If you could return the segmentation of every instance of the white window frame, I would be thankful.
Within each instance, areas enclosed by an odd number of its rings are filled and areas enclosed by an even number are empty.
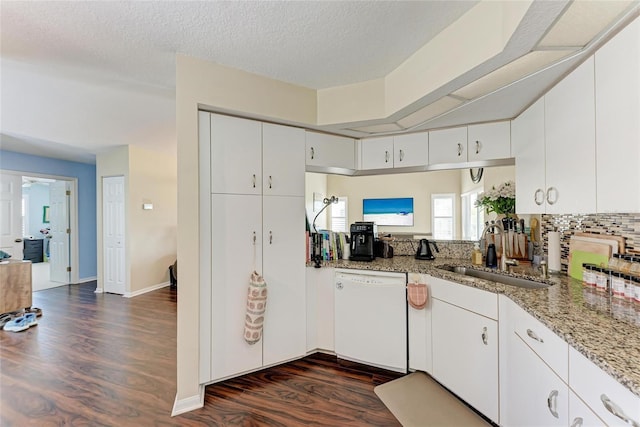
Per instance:
[[[431,196],[431,225],[432,235],[434,239],[439,240],[454,240],[456,235],[456,215],[455,217],[456,209],[456,193],[432,193]],[[452,228],[452,234],[450,239],[440,236],[436,234],[435,226],[435,222],[436,218],[451,218]],[[435,199],[450,199],[452,204],[452,216],[443,216],[435,217]]]
[[[477,197],[483,190],[481,188],[461,194],[461,208],[462,240],[480,240],[480,234],[482,233],[484,220],[484,209],[480,207],[475,206],[475,201]],[[471,234],[471,223],[474,210],[476,213],[476,235]]]
[[[335,232],[342,232],[347,233],[349,232],[348,215],[348,197],[338,196],[338,203],[344,202],[344,216],[334,215],[334,211],[338,210],[333,208],[337,205],[332,204],[329,209],[330,209],[330,229]],[[334,226],[334,218],[344,218],[344,229],[337,230]]]

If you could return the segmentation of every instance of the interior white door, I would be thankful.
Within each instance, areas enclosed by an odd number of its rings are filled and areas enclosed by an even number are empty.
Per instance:
[[[23,260],[22,223],[21,207],[22,191],[21,183],[22,179],[20,175],[5,174],[0,174],[0,250],[10,254],[12,259]]]
[[[50,235],[49,244],[50,280],[55,282],[70,283],[70,243],[69,198],[70,182],[59,180],[49,184],[49,197]]]
[[[125,210],[124,177],[121,176],[103,178],[103,266],[103,280],[104,292],[119,294],[124,294],[126,289],[125,259]]]

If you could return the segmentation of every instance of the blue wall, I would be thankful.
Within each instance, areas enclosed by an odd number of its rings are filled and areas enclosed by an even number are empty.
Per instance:
[[[0,150],[0,169],[30,173],[55,175],[76,178],[78,187],[78,211],[79,275],[80,279],[97,277],[97,237],[96,204],[96,169],[95,165],[80,163]]]

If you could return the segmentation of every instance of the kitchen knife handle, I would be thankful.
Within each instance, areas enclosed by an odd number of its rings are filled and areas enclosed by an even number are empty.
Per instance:
[[[540,188],[536,190],[534,194],[534,202],[539,206],[543,204],[544,202],[545,192]],[[541,197],[540,198],[537,196],[541,195]]]

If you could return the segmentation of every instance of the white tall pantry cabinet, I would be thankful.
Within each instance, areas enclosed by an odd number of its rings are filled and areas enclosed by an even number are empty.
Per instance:
[[[200,112],[201,189],[201,268],[200,383],[209,383],[300,357],[306,353],[304,182],[305,132],[301,129],[227,116]],[[243,336],[247,291],[250,275],[254,270],[263,275],[267,284],[268,293],[262,341],[252,345],[245,343]]]

